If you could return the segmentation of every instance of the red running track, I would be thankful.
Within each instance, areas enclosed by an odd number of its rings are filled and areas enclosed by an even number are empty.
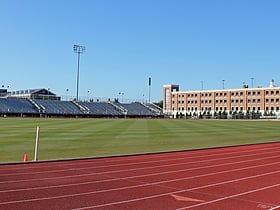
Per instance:
[[[0,209],[114,209],[249,209],[275,209],[280,208],[280,142],[278,143],[263,144],[200,150],[131,156],[65,161],[0,165]]]

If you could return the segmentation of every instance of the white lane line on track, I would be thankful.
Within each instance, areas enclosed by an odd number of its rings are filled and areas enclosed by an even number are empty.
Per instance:
[[[269,189],[280,186],[280,183],[276,184],[260,188],[259,188],[252,190],[236,194],[228,196],[223,197],[221,198],[206,202],[198,204],[196,204],[194,205],[181,208],[176,209],[179,210],[180,210],[193,208],[206,205],[214,203],[225,200],[237,197],[244,195],[253,193],[264,190]]]
[[[148,157],[144,157],[144,159],[154,159],[156,158],[156,160],[150,161],[145,161],[133,163],[127,163],[108,165],[103,165],[107,162],[111,163],[112,162],[117,162],[120,160],[115,160],[119,158],[120,157],[113,157],[110,161],[99,159],[102,164],[104,164],[100,166],[94,168],[99,168],[110,167],[115,166],[115,167],[132,165],[148,163],[154,163],[170,161],[175,160],[185,160],[199,158],[203,158],[215,156],[220,156],[245,153],[252,152],[256,153],[257,152],[267,150],[277,150],[277,147],[273,146],[269,147],[260,147],[262,148],[241,151],[237,148],[239,147],[221,148],[217,148],[222,150],[226,150],[225,152],[221,153],[217,153],[205,155],[201,155],[199,154],[205,152],[205,150],[198,150],[199,153],[193,154],[195,151],[178,152],[174,152],[177,154],[171,155],[177,157],[177,158],[176,158],[160,160],[159,159],[162,154],[155,154],[156,157]],[[67,164],[66,163],[58,164],[54,165],[54,167],[63,167],[68,166],[68,167],[72,166],[76,168],[81,165],[87,165],[91,163],[95,163],[97,159],[95,159],[91,161],[85,160],[81,160],[78,164],[76,160],[72,161],[75,163]],[[28,167],[28,165],[19,165],[22,166],[18,168],[14,167],[13,166],[13,170],[17,169],[20,170],[34,169],[34,167],[37,171],[39,166],[41,168],[48,168],[51,166],[47,165],[43,165],[38,166],[38,165],[32,167]],[[138,159],[143,159],[143,156],[131,156],[127,158],[133,158],[133,160]],[[196,156],[187,156],[186,158],[186,153],[193,153],[190,155],[198,155]],[[11,169],[1,168],[0,166],[0,171],[9,170]],[[235,151],[233,152],[228,152],[229,149]],[[164,153],[167,154],[169,158],[170,157],[169,153]],[[213,151],[217,149],[215,149],[208,149]],[[23,172],[19,172],[20,175]],[[178,159],[178,154],[179,154],[179,158]],[[1,172],[0,177],[2,173]],[[15,174],[17,173],[12,173]]]
[[[270,210],[280,209],[280,205],[278,206],[276,206],[269,209]]]
[[[180,179],[163,181],[151,183],[147,183],[136,185],[125,187],[116,188],[112,189],[96,191],[81,193],[72,194],[57,196],[40,198],[32,199],[21,200],[13,201],[9,201],[0,203],[0,205],[15,204],[15,203],[30,202],[55,199],[72,197],[79,196],[87,195],[91,195],[99,193],[104,193],[108,192],[124,190],[142,187],[148,186],[159,185],[167,183],[189,179],[202,177],[207,175],[201,175],[197,176],[194,176],[186,178],[182,178]],[[192,188],[184,190],[179,190],[168,193],[160,194],[152,196],[145,197],[124,201],[120,201],[123,203],[141,200],[144,200],[163,196],[167,195],[196,190],[209,187],[225,184],[249,179],[254,178],[280,173],[280,169],[279,171],[275,171],[246,177],[226,181],[218,183],[210,184],[202,186]],[[114,202],[116,203],[98,205],[98,207],[118,204],[120,202]],[[218,173],[212,173],[212,175],[216,175]],[[230,172],[232,171],[227,171]]]
[[[88,209],[104,207],[108,206],[117,205],[121,204],[128,203],[150,199],[152,199],[165,196],[171,196],[171,194],[175,194],[192,191],[205,188],[221,185],[227,184],[235,182],[242,181],[254,178],[258,178],[263,176],[272,175],[278,173],[280,173],[280,171],[275,171],[273,172],[267,173],[251,176],[243,178],[236,179],[228,181],[217,183],[192,188],[184,190],[180,190],[172,192],[154,195],[152,196],[143,197],[134,199],[120,201],[109,203],[92,206],[83,207],[79,208],[76,208],[76,210]],[[277,186],[280,186],[280,184],[277,184]],[[276,188],[276,185],[275,186]]]
[[[205,159],[197,161],[185,162],[176,163],[164,165],[160,165],[147,167],[136,168],[119,170],[111,171],[113,170],[107,170],[104,172],[95,172],[92,174],[104,174],[113,173],[124,172],[140,170],[150,169],[167,167],[191,164],[203,163],[207,162],[223,160],[228,160],[238,158],[249,157],[253,156],[266,155],[274,153],[278,153],[278,152],[274,150],[270,152],[257,153],[242,155],[237,156],[239,157],[233,156],[220,158],[210,159]],[[94,169],[98,168],[93,166],[94,167],[76,168],[72,168],[56,170],[41,171],[33,172],[18,173],[6,174],[0,174],[0,178],[2,176],[25,175],[29,175],[49,173],[63,172],[72,171]],[[146,164],[151,163],[158,163],[162,161],[155,161],[151,162],[142,162]],[[119,165],[115,166],[114,164],[114,167],[119,167],[124,165]],[[169,162],[177,159],[167,161]],[[102,166],[105,167],[111,167],[109,166]],[[18,180],[16,181],[20,181],[22,180]]]
[[[112,173],[118,173],[131,171],[140,170],[150,169],[161,168],[172,167],[170,166],[186,165],[190,163],[181,163],[179,164],[173,164],[156,166],[150,167],[146,167],[133,169],[127,170],[109,171],[96,173],[96,172],[78,175],[74,175],[57,177],[43,178],[31,179],[19,180],[11,181],[5,180],[7,181],[0,182],[0,184],[5,184],[12,183],[37,181],[48,180],[52,180],[70,178],[74,178],[90,176],[95,175],[104,175]],[[218,164],[219,165],[211,165],[196,167],[192,168],[188,168],[183,171],[188,171],[192,170],[208,168],[217,167],[228,165],[236,164],[237,163],[252,162],[262,160],[270,159],[280,157],[280,155],[275,155],[277,156],[271,156],[263,158],[252,159],[234,162]],[[207,160],[204,162],[214,161],[218,161],[215,159],[213,160]],[[234,159],[237,157],[232,157],[228,159]],[[246,157],[249,155],[244,155],[246,156],[238,156],[241,157]],[[223,158],[221,159],[217,159],[220,160],[224,160]],[[193,163],[197,163],[199,162],[195,162]]]
[[[69,184],[59,185],[55,185],[51,186],[49,185],[45,187],[41,187],[23,188],[8,190],[4,190],[0,191],[0,193],[18,192],[22,191],[37,190],[49,189],[58,188],[87,185],[90,184],[104,183],[106,182],[119,181],[145,177],[152,176],[175,173],[186,171],[194,170],[196,169],[183,169],[185,170],[170,171],[162,173],[147,174],[143,175],[132,176],[120,178],[113,178],[105,180],[96,181],[84,182]],[[168,182],[177,181],[181,181],[190,179],[203,177],[216,175],[226,173],[239,171],[257,168],[276,165],[280,163],[280,162],[275,162],[273,163],[269,163],[260,165],[256,165],[248,167],[233,169],[211,173],[199,175],[177,179],[172,179],[166,181]],[[206,168],[219,167],[224,166],[224,164],[222,165],[208,166]],[[237,162],[239,163],[234,163],[228,165],[238,164],[241,162]],[[115,189],[110,189],[107,191],[112,190],[112,191]],[[204,167],[201,169],[205,168],[206,167]]]

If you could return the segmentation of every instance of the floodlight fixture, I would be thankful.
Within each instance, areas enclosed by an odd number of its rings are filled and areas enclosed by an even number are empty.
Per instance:
[[[85,46],[78,45],[74,45],[73,48],[74,53],[77,53],[78,55],[78,60],[77,75],[77,82],[76,86],[77,84],[76,91],[76,99],[78,102],[79,98],[79,78],[80,66],[79,68],[80,64],[80,54],[83,54],[85,51]]]

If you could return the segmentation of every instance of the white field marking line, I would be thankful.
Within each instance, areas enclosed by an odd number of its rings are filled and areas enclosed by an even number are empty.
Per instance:
[[[136,168],[117,170],[111,170],[103,172],[96,172],[93,174],[102,174],[115,173],[129,171],[142,170],[147,169],[160,168],[164,167],[184,165],[191,164],[202,163],[221,160],[226,160],[238,158],[254,156],[271,154],[272,153],[276,153],[278,152],[274,150],[270,152],[257,153],[242,155],[237,157],[235,156],[225,157],[221,158],[209,159],[205,160],[205,159],[197,161],[185,162],[176,163],[164,165],[152,166],[148,167]],[[90,166],[92,167],[76,168],[71,168],[56,170],[43,171],[31,172],[20,173],[4,174],[0,174],[0,176],[6,176],[23,175],[27,175],[32,174],[30,175],[38,174],[53,173],[71,171],[75,171],[80,170],[78,171],[84,170],[110,167],[111,166],[106,166],[100,167]],[[145,163],[146,164],[151,163],[155,163],[164,162],[162,161],[150,161],[146,162],[138,163],[139,164]],[[134,164],[122,164],[120,165],[114,165],[114,167],[124,166],[125,165],[136,165]],[[175,160],[180,160],[178,159],[174,159],[170,160],[165,160],[169,162]]]
[[[58,177],[43,178],[33,179],[14,180],[10,181],[6,180],[7,181],[0,182],[0,184],[14,183],[23,182],[33,181],[46,180],[61,179],[68,178],[81,177],[95,175],[101,175],[113,173],[117,173],[124,172],[142,170],[152,169],[159,168],[164,168],[173,166],[186,165],[191,163],[176,163],[178,164],[161,165],[157,166],[145,167],[139,168],[135,168],[123,170],[108,171],[102,172],[96,172],[79,175],[62,176]],[[228,158],[222,158],[210,160],[206,160],[194,162],[192,163],[201,163],[214,161],[221,160],[231,159],[235,159],[237,157],[230,157]],[[277,156],[273,156],[262,158],[253,159],[242,161],[240,161],[240,163],[244,162],[248,162],[258,160],[262,160],[269,159],[277,157],[279,157],[279,155],[275,155]],[[271,152],[267,153],[262,153],[250,155],[246,155],[240,156],[237,158],[239,158],[258,155],[263,154],[268,154],[273,153],[275,152]],[[229,163],[224,163],[219,165],[225,165],[235,163],[233,162]],[[202,166],[202,168],[212,167],[212,166],[207,165],[209,166]],[[193,170],[198,168],[190,168],[186,170]],[[62,170],[59,172],[65,171],[69,171],[67,170]],[[46,172],[48,173],[52,172],[50,171]],[[85,169],[89,169],[90,167],[89,168],[85,168]],[[34,173],[29,173],[32,174],[36,174]]]
[[[129,179],[145,177],[151,176],[160,175],[171,173],[175,173],[184,171],[193,170],[191,169],[183,169],[185,170],[170,171],[162,173],[147,174],[143,175],[133,176],[120,178],[116,178],[105,180],[86,182],[75,183],[71,184],[57,185],[42,187],[25,188],[9,190],[4,190],[0,191],[0,193],[18,192],[25,191],[35,190],[48,189],[77,186],[92,184],[108,182],[115,181],[119,181]],[[261,168],[262,167],[276,165],[280,163],[280,162],[273,162],[275,163],[270,163],[259,165],[255,165],[253,166],[240,168],[223,171],[216,172],[200,175],[193,176],[170,180],[168,180],[165,182],[179,181],[191,179],[195,178],[199,178],[203,177],[216,175],[226,173],[239,171],[257,168]],[[197,169],[215,167],[217,166],[208,166],[206,167],[200,167]],[[238,164],[240,163],[240,162],[236,163],[231,163],[227,165]],[[114,189],[107,189],[106,192],[110,190],[114,191]],[[222,166],[223,164],[221,165],[216,165],[218,166]],[[138,183],[142,183],[139,180]],[[98,193],[98,191],[95,192]]]
[[[79,208],[75,208],[80,210],[84,209],[95,208],[98,208],[108,206],[116,205],[126,203],[130,203],[132,202],[144,200],[156,198],[166,196],[171,196],[171,194],[176,194],[186,192],[188,192],[200,189],[216,186],[231,183],[246,180],[256,178],[258,178],[262,176],[272,175],[273,174],[280,173],[280,171],[275,171],[273,172],[272,172],[256,175],[242,178],[226,181],[218,183],[210,184],[202,186],[192,188],[183,190],[180,190],[172,192],[159,194],[150,196],[132,199],[120,201],[109,203],[92,206],[85,207]],[[276,184],[279,185],[280,185],[280,184]]]
[[[148,157],[144,157],[144,159],[157,159],[153,161],[146,161],[129,163],[106,165],[105,166],[104,163],[119,162],[120,160],[116,158],[113,157],[110,161],[104,160],[104,159],[98,162],[95,161],[77,160],[72,161],[75,163],[64,164],[66,163],[53,165],[52,167],[58,167],[73,166],[76,168],[80,165],[85,165],[97,163],[101,163],[104,165],[96,167],[94,168],[101,168],[114,166],[118,167],[120,166],[133,165],[145,163],[162,162],[170,161],[175,160],[186,160],[191,159],[208,157],[217,156],[223,156],[224,154],[228,155],[235,154],[240,154],[244,153],[261,151],[268,150],[274,150],[274,151],[278,148],[272,147],[264,147],[256,149],[247,150],[241,151],[238,150],[238,147],[233,147],[231,150],[235,151],[233,152],[228,152],[229,148],[217,148],[223,150],[223,152],[223,153],[216,154],[218,153],[199,156],[199,154],[204,152],[205,152],[205,150],[201,150],[197,151],[200,153],[193,155],[198,155],[196,156],[191,156],[185,157],[187,152],[190,156],[192,152],[193,151],[179,152],[174,152],[177,153],[182,154],[177,158],[170,159],[170,155],[166,152],[167,156],[168,159],[161,160],[157,160],[164,154],[155,154],[154,158],[153,156]],[[38,165],[31,167],[26,167],[26,165],[22,165],[21,167],[13,168],[13,170],[16,169],[21,170],[44,168],[48,168],[51,166],[47,165],[43,165],[38,166]],[[140,159],[140,156],[137,156],[137,159],[136,158],[136,156],[132,156],[131,159],[135,160],[139,159]],[[0,171],[10,170],[11,169],[3,168],[3,170],[0,166]],[[171,156],[173,156],[177,157],[179,156],[175,154]],[[143,159],[143,156],[141,156],[141,160]],[[20,171],[19,174],[23,174]]]
[[[209,204],[214,203],[225,200],[237,197],[244,195],[253,193],[264,190],[269,189],[280,186],[280,183],[276,184],[260,188],[244,192],[228,196],[223,197],[221,198],[206,202],[185,207],[177,209],[178,210],[188,209],[200,206],[208,205]]]
[[[91,173],[75,175],[66,176],[54,177],[41,178],[33,179],[28,179],[7,181],[0,182],[0,184],[14,183],[23,182],[37,181],[48,180],[58,179],[73,178],[90,176],[95,175],[102,175],[110,173],[117,173],[130,171],[137,170],[141,170],[159,168],[164,168],[172,166],[182,165],[186,165],[182,163],[180,164],[172,164],[154,167],[146,167],[133,169],[127,170],[111,171],[100,173],[94,173],[96,172]],[[246,160],[238,161],[236,162],[224,163],[216,165],[211,165],[203,166],[192,168],[185,169],[184,171],[188,171],[198,169],[210,168],[220,166],[230,165],[238,163],[250,162],[254,162],[258,160],[263,160],[275,158],[280,156],[278,155],[274,155],[276,156],[271,156],[262,158],[258,158]],[[236,158],[237,157],[233,157],[229,159]],[[162,174],[165,173],[167,172],[162,172]]]
[[[280,205],[278,206],[276,206],[269,209],[270,210],[280,209]]]

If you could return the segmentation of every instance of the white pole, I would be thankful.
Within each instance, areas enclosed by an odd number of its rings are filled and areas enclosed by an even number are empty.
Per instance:
[[[38,152],[39,146],[40,132],[40,128],[41,127],[37,126],[36,139],[35,148],[34,161],[37,161],[38,159]]]

